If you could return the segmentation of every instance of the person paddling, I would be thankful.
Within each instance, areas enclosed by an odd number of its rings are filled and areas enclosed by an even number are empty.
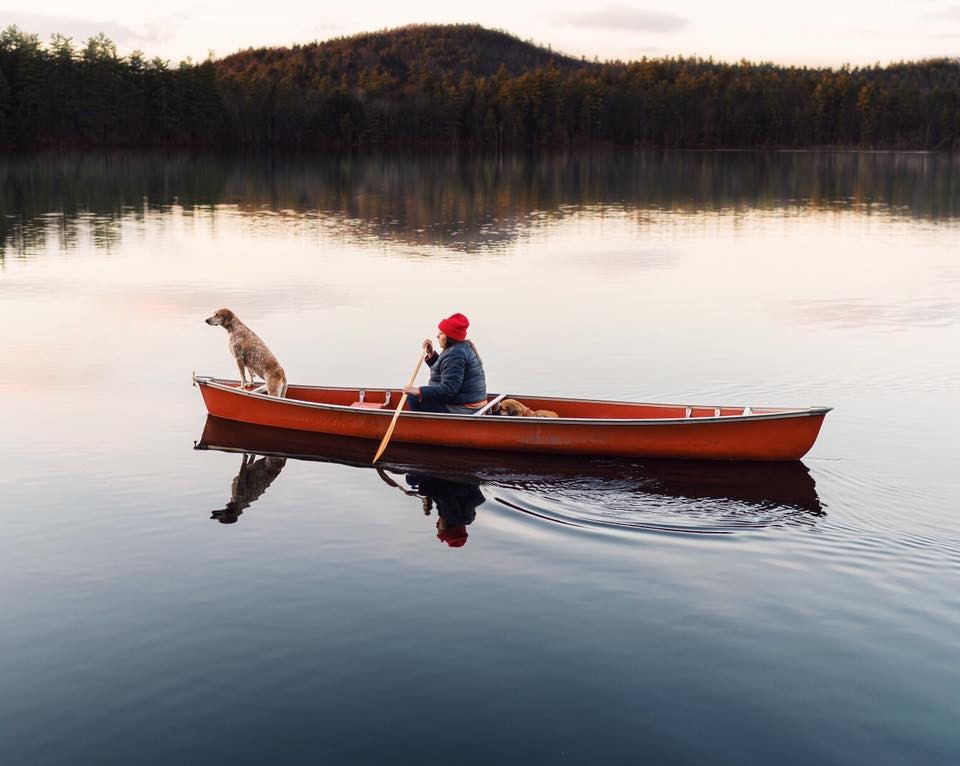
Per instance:
[[[468,318],[460,313],[455,313],[439,322],[437,338],[440,354],[436,351],[430,339],[423,340],[425,360],[431,371],[428,385],[419,387],[411,385],[402,389],[408,396],[408,404],[411,410],[422,412],[472,414],[487,404],[487,389],[482,361],[474,343],[467,339]]]

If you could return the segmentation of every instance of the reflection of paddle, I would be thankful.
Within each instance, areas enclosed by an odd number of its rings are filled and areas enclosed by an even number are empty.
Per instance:
[[[397,489],[407,496],[420,496],[417,491],[405,489],[388,475],[383,469],[378,468],[376,470],[383,482]]]
[[[410,490],[406,490],[395,481],[387,475],[383,469],[377,468],[376,470],[382,480],[389,485],[397,489],[408,496],[420,497],[422,502],[422,508],[425,515],[429,515],[433,506],[432,498],[421,495],[418,491]]]
[[[407,394],[405,392],[401,397],[390,424],[374,457],[372,463],[376,462],[386,448],[396,425],[398,417],[403,408],[407,398]],[[419,370],[425,357],[425,349],[419,355],[416,365],[407,385],[412,386]]]

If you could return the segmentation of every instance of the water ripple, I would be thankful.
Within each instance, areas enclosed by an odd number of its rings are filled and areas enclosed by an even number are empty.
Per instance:
[[[606,480],[593,477],[574,478],[567,481],[554,479],[511,484],[502,480],[485,484],[484,489],[502,505],[544,520],[569,526],[616,531],[650,531],[660,533],[727,535],[787,524],[813,525],[824,512],[817,501],[804,500],[764,497],[762,492],[753,498],[715,485],[708,488],[712,494],[705,494],[702,484],[699,489],[668,485],[651,473],[660,467],[636,467],[631,478]],[[732,474],[738,469],[730,466]]]

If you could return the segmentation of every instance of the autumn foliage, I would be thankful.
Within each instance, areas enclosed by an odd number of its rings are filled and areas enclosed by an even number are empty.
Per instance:
[[[10,147],[73,145],[133,145],[348,147],[371,145],[520,146],[608,143],[623,145],[696,148],[725,147],[839,146],[960,149],[960,59],[944,59],[860,68],[810,68],[746,62],[731,64],[688,58],[645,59],[633,62],[593,62],[567,57],[500,32],[471,25],[409,27],[287,48],[246,50],[221,59],[171,67],[161,59],[146,60],[140,52],[121,59],[110,41],[100,35],[76,50],[69,39],[56,36],[46,45],[12,27],[0,34],[0,144]]]

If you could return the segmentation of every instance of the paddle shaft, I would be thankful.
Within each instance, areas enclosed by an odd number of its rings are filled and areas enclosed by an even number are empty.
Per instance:
[[[395,428],[399,415],[403,408],[407,398],[407,394],[405,392],[401,397],[392,419],[388,428],[372,461],[374,465],[380,457],[387,446]],[[425,357],[425,350],[419,354],[417,363],[409,380],[407,386],[412,386],[414,382]]]

